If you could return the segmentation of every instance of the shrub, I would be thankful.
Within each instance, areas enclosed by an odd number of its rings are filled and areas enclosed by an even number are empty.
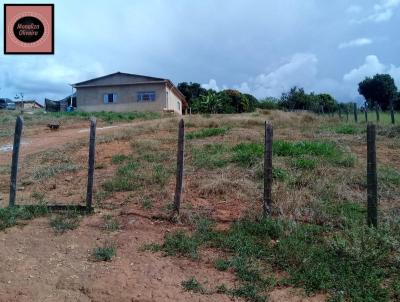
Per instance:
[[[41,216],[48,214],[48,209],[46,204],[42,203],[41,204],[28,206],[17,206],[4,208],[0,208],[0,230],[3,230],[9,227],[13,226],[17,224],[19,220],[29,220]]]
[[[192,277],[187,280],[182,282],[181,284],[183,288],[187,291],[191,291],[195,293],[204,293],[205,291],[201,284],[193,277]]]
[[[75,211],[67,211],[66,213],[60,214],[58,215],[50,221],[50,224],[55,231],[56,233],[60,233],[61,234],[67,231],[67,230],[71,230],[76,229],[79,225],[79,213]]]
[[[101,247],[97,247],[93,249],[91,254],[93,259],[96,261],[111,261],[111,260],[115,255],[116,257],[116,250],[114,246],[112,245],[108,245]]]

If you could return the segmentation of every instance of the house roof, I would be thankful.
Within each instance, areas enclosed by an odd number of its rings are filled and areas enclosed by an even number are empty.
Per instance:
[[[37,101],[35,100],[14,100],[13,102],[17,104],[22,103],[26,104],[33,103],[42,108],[44,106]]]
[[[126,73],[118,72],[113,73],[81,82],[70,85],[75,88],[87,87],[106,86],[110,86],[133,85],[148,84],[161,83],[165,83],[179,98],[182,102],[184,106],[183,107],[187,106],[187,102],[185,97],[176,87],[169,79],[160,78],[156,77],[142,75]],[[105,79],[110,78],[117,75],[121,75],[130,78],[135,81],[119,84],[106,84],[101,82],[101,80]],[[100,82],[96,84],[99,80]]]

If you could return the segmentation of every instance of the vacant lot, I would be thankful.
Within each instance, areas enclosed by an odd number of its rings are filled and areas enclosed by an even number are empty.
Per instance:
[[[0,301],[265,301],[269,296],[269,301],[394,301],[400,300],[400,197],[400,127],[384,125],[378,127],[377,147],[380,205],[379,230],[366,228],[366,123],[356,124],[334,117],[276,111],[261,111],[253,114],[208,116],[186,116],[185,182],[181,216],[174,222],[168,220],[175,186],[176,152],[178,118],[151,114],[97,114],[98,120],[95,175],[95,213],[88,216],[76,212],[49,213],[44,204],[83,204],[85,198],[87,166],[88,116],[77,113],[73,115],[26,114],[18,180],[17,204],[36,206],[0,210]],[[263,129],[266,120],[274,124],[273,187],[273,219],[261,218],[262,183]],[[10,152],[6,146],[12,142],[14,116],[0,114],[0,203],[3,209],[8,203]],[[55,119],[62,123],[59,131],[48,131],[45,124]]]

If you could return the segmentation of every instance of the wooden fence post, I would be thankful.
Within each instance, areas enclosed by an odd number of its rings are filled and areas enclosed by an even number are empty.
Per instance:
[[[342,118],[342,114],[340,106],[338,109],[338,114],[341,121]]]
[[[92,211],[93,188],[94,169],[95,165],[95,152],[96,130],[96,120],[95,118],[91,118],[90,125],[90,132],[89,149],[88,170],[87,190],[86,199],[86,208],[88,211]]]
[[[368,226],[372,226],[377,227],[377,218],[378,214],[377,205],[378,200],[377,189],[377,174],[376,151],[376,129],[375,125],[371,123],[367,125],[367,220]]]
[[[393,107],[393,101],[391,98],[390,103],[391,119],[391,123],[394,124],[395,124],[394,108]]]
[[[348,123],[349,119],[349,108],[346,108],[346,120]]]
[[[357,105],[355,102],[353,105],[354,119],[357,124],[358,121],[357,106]]]
[[[365,119],[366,123],[368,123],[368,112],[367,108],[364,109]]]
[[[380,120],[379,106],[377,103],[375,106],[376,117],[376,121],[379,122]]]
[[[12,157],[11,173],[10,180],[9,206],[14,206],[16,197],[17,181],[18,164],[20,144],[23,126],[23,120],[22,116],[18,116],[16,120],[14,138]]]
[[[182,118],[179,123],[178,134],[178,140],[177,159],[176,182],[173,211],[174,213],[179,215],[181,200],[182,200],[183,182],[184,160],[184,154],[185,136],[184,121]]]
[[[269,123],[265,122],[265,136],[264,141],[265,145],[264,154],[264,185],[263,208],[263,213],[265,217],[271,215],[272,199],[272,183],[273,179],[272,174],[272,156],[273,134],[273,126]]]

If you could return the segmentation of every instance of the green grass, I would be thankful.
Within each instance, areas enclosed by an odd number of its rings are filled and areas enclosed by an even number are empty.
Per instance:
[[[108,231],[108,232],[112,232],[116,231],[120,229],[120,225],[117,219],[113,217],[114,216],[108,214],[103,216],[103,222],[102,229]]]
[[[291,157],[294,158],[293,163],[295,167],[306,169],[311,169],[316,167],[316,162],[312,163],[315,159],[310,158],[311,156],[320,157],[334,165],[346,167],[351,167],[355,165],[356,160],[355,156],[349,153],[342,151],[335,143],[326,141],[299,141],[295,142],[279,140],[273,142],[273,156]],[[233,154],[231,160],[243,167],[251,167],[262,159],[264,152],[264,148],[263,144],[251,143],[240,143],[232,148]]]
[[[128,159],[128,156],[123,154],[117,154],[112,156],[111,161],[114,164],[120,164],[124,162],[124,161]]]
[[[240,282],[238,287],[224,291],[230,295],[242,297],[248,301],[266,301],[265,293],[277,285],[300,287],[304,288],[307,294],[322,292],[327,293],[330,301],[387,301],[398,294],[399,284],[394,281],[400,280],[399,259],[400,223],[382,223],[380,229],[365,227],[365,210],[355,203],[343,203],[335,206],[325,203],[322,208],[326,215],[348,221],[339,228],[309,224],[302,224],[287,220],[264,218],[258,221],[248,220],[236,221],[228,231],[215,231],[212,223],[198,223],[195,230],[190,235],[181,231],[166,235],[164,244],[158,247],[168,255],[179,255],[198,259],[200,247],[212,247],[226,252],[226,258],[217,259],[214,264],[218,270],[232,269]],[[273,278],[273,274],[267,274],[271,267],[288,272],[288,277],[278,281]],[[394,280],[391,286],[383,286],[387,280]]]
[[[329,157],[337,156],[339,151],[337,147],[334,143],[326,141],[299,141],[295,142],[279,140],[275,140],[273,144],[273,151],[274,155],[279,156],[290,156],[290,157],[306,155],[318,156]]]
[[[190,132],[186,134],[186,139],[190,140],[195,139],[210,137],[215,136],[225,135],[230,129],[227,127],[215,127],[213,128],[206,128],[196,131]]]
[[[100,120],[110,123],[117,122],[127,122],[139,119],[146,120],[152,119],[156,119],[161,117],[160,113],[152,112],[108,112],[104,111],[98,112],[91,112],[75,111],[73,112],[67,112],[49,113],[47,114],[53,118],[58,119],[76,117],[76,118],[88,120],[93,116]]]
[[[275,179],[279,181],[285,181],[290,179],[290,175],[289,174],[285,169],[278,167],[273,167],[272,174],[274,179]],[[263,174],[261,174],[260,177],[261,179],[263,176]]]
[[[69,230],[73,230],[77,228],[79,225],[80,220],[79,213],[79,212],[71,210],[61,214],[58,214],[55,218],[51,219],[50,224],[56,233],[62,234]]]
[[[207,144],[200,148],[193,148],[192,152],[193,160],[193,165],[197,168],[209,168],[211,169],[216,168],[220,168],[226,166],[230,161],[229,155],[230,157],[229,151],[230,151],[228,147],[222,144]]]
[[[24,220],[29,220],[40,216],[44,216],[48,214],[48,209],[46,204],[42,203],[37,205],[9,207],[5,208],[0,208],[0,231],[18,224],[19,221]]]
[[[235,146],[232,148],[233,154],[232,161],[237,163],[242,166],[247,167],[249,167],[255,164],[263,156],[264,152],[264,148],[262,144],[250,143],[241,143]]]
[[[155,164],[153,167],[152,178],[152,182],[158,184],[159,186],[163,188],[168,183],[169,179],[170,173],[165,167],[163,164]]]
[[[353,135],[361,133],[363,130],[359,126],[355,124],[345,123],[346,124],[342,124],[333,126],[323,127],[323,129],[326,129],[332,132],[339,134]]]
[[[378,183],[382,184],[384,186],[394,187],[398,187],[400,184],[400,172],[395,169],[390,167],[383,166],[379,168],[378,173],[378,179],[379,177]]]
[[[205,291],[202,285],[197,281],[195,277],[192,277],[187,280],[182,282],[181,284],[183,288],[187,291],[191,291],[195,293],[204,293]]]
[[[103,183],[103,189],[107,192],[133,191],[139,189],[143,184],[143,176],[137,171],[139,166],[138,162],[132,161],[131,161],[119,166],[115,177]]]
[[[297,169],[306,170],[311,170],[315,169],[317,165],[317,161],[315,159],[306,157],[297,157],[299,158],[294,158],[292,161],[292,166]]]
[[[102,247],[97,247],[92,250],[91,255],[93,260],[98,261],[111,261],[114,256],[115,258],[116,254],[116,248],[112,245],[106,245]]]

